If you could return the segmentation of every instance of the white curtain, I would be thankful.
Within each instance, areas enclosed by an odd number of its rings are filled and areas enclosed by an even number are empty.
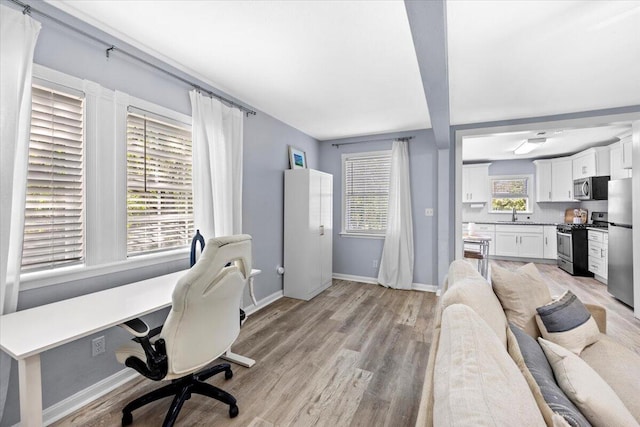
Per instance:
[[[194,90],[190,94],[192,107],[193,175],[194,218],[195,228],[200,230],[205,239],[227,235],[242,233],[242,189],[243,167],[243,114],[241,110],[224,105],[221,101],[201,94]]]
[[[17,306],[23,235],[28,159],[31,107],[31,81],[34,50],[41,24],[19,11],[0,5],[0,142],[1,146],[0,167],[0,315],[14,312]],[[0,420],[3,416],[8,385],[11,360],[5,353],[0,353]]]
[[[387,227],[378,277],[378,282],[385,287],[400,289],[411,289],[413,280],[414,253],[410,182],[409,159],[407,141],[397,140],[393,142],[391,162],[389,197]]]

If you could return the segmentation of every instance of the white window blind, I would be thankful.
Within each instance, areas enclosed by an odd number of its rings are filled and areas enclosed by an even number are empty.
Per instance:
[[[192,165],[192,154],[191,131],[187,126],[181,127],[137,114],[128,113],[127,121],[127,254],[132,255],[187,246],[190,242],[193,234]]]
[[[343,161],[344,195],[344,233],[383,234],[386,232],[391,156],[389,152],[373,154],[362,154],[346,156]]]
[[[67,94],[35,85],[32,90],[32,108],[29,153],[28,178],[26,198],[24,240],[22,259],[22,270],[41,269],[81,262],[84,257],[83,178],[83,100],[81,96]]]
[[[518,211],[524,212],[529,210],[529,177],[509,177],[507,178],[495,178],[491,179],[492,207],[492,212],[511,211],[515,208]]]

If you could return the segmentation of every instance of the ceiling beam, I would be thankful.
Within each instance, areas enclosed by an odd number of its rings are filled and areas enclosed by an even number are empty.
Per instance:
[[[435,136],[437,147],[441,149],[447,149],[451,147],[450,133],[449,94],[446,13],[445,0],[405,0],[405,5],[415,48],[425,95],[427,102],[432,126]]]

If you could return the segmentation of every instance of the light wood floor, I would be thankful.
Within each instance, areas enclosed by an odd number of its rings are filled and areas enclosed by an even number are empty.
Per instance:
[[[208,381],[225,389],[238,399],[240,416],[229,420],[226,406],[214,400],[195,395],[184,404],[176,426],[246,426],[257,427],[280,426],[413,426],[416,418],[430,344],[433,317],[437,299],[433,293],[389,290],[378,286],[335,280],[333,286],[309,302],[283,298],[249,317],[233,347],[233,351],[257,359],[256,365],[249,369],[233,365],[234,377],[227,382],[221,374]],[[537,264],[538,268],[549,284],[552,295],[558,295],[570,288],[582,301],[606,306],[608,316],[608,334],[640,354],[640,320],[634,318],[631,309],[608,295],[605,285],[591,278],[572,277],[553,265]],[[157,382],[141,379],[131,382],[60,421],[54,426],[120,426],[121,408],[132,399],[159,386]],[[171,400],[166,399],[134,411],[134,426],[160,426]],[[516,268],[523,263],[503,261],[491,261],[504,267]]]
[[[432,293],[390,290],[380,286],[336,280],[330,288],[309,302],[283,298],[249,317],[233,347],[234,352],[256,359],[257,363],[249,369],[232,364],[235,376],[227,382],[221,374],[208,381],[237,397],[240,413],[236,419],[229,419],[227,406],[212,399],[195,395],[182,407],[176,426],[250,426],[255,427],[278,426],[411,426],[415,423],[430,345],[434,310],[437,297]],[[54,426],[120,426],[122,408],[129,401],[159,386],[158,382],[142,379],[131,382],[60,421]],[[170,399],[164,399],[133,412],[135,426],[160,426],[170,403]]]

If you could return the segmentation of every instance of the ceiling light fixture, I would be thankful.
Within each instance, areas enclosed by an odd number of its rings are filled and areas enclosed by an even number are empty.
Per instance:
[[[547,138],[531,138],[526,140],[518,147],[514,151],[514,155],[521,155],[526,154],[532,151],[540,146],[546,142]]]

